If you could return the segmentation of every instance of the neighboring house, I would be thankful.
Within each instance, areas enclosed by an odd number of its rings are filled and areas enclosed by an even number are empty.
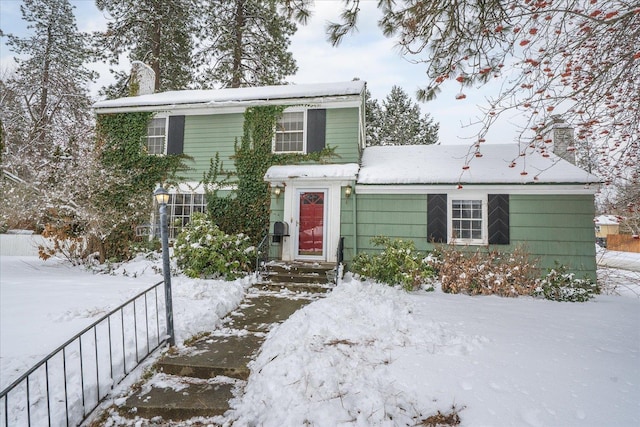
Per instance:
[[[608,235],[613,234],[619,234],[620,223],[618,217],[614,215],[599,215],[594,220],[595,226],[596,238],[606,239]]]
[[[274,258],[289,261],[337,262],[337,249],[342,241],[344,261],[348,264],[359,251],[375,251],[370,242],[371,237],[378,235],[414,240],[419,249],[428,250],[438,243],[458,245],[462,248],[487,247],[508,251],[522,244],[543,269],[553,267],[556,260],[581,276],[585,274],[595,278],[595,249],[593,238],[594,197],[597,178],[551,153],[540,153],[511,144],[481,145],[479,151],[466,145],[392,146],[365,148],[364,82],[356,81],[344,83],[194,91],[169,92],[101,102],[95,105],[97,113],[136,111],[158,112],[150,125],[149,152],[187,154],[195,158],[190,181],[174,191],[171,213],[186,220],[192,211],[204,209],[203,189],[197,184],[216,152],[230,166],[234,142],[242,136],[243,111],[253,105],[286,105],[282,130],[276,133],[273,145],[275,151],[308,153],[331,145],[339,156],[327,164],[308,164],[272,166],[264,176],[271,186],[271,232],[275,234],[270,253]]]

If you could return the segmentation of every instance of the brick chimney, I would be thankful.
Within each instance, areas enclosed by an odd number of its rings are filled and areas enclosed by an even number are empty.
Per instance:
[[[130,92],[130,96],[134,96],[150,94],[154,93],[155,81],[156,76],[152,68],[140,61],[132,61],[132,65],[131,76],[129,84]]]
[[[574,142],[574,128],[569,124],[559,115],[555,115],[551,117],[553,121],[551,133],[552,145],[551,150],[557,155],[575,165],[576,161]]]

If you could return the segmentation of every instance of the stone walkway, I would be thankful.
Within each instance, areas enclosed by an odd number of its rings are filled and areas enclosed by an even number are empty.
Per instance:
[[[316,299],[321,298],[331,287],[327,282],[325,273],[329,266],[298,266],[275,267],[268,273],[269,281],[250,289],[243,303],[225,319],[221,328],[198,340],[180,352],[168,352],[156,365],[157,373],[126,400],[119,410],[121,416],[155,421],[159,419],[177,421],[198,417],[212,417],[225,414],[229,409],[229,400],[241,393],[250,372],[247,365],[257,353],[267,333],[273,325],[284,321],[297,310]]]

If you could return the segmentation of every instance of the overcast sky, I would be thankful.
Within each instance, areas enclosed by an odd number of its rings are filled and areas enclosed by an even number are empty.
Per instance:
[[[316,0],[312,18],[308,26],[300,26],[292,40],[291,49],[299,68],[298,73],[287,80],[292,83],[315,83],[352,80],[355,76],[365,81],[374,98],[381,100],[387,95],[393,85],[398,85],[413,97],[418,87],[427,84],[424,65],[411,63],[400,55],[393,40],[384,37],[377,25],[380,15],[376,7],[377,0],[362,0],[357,33],[347,37],[339,47],[334,48],[326,40],[324,28],[327,21],[338,19],[341,2],[337,0]],[[460,86],[455,82],[448,82],[436,101],[421,104],[422,111],[430,114],[440,125],[440,141],[444,144],[471,142],[477,128],[463,126],[475,121],[480,114],[477,104],[486,105],[485,96],[491,93],[491,88],[479,90],[465,88],[464,92],[468,97],[464,100],[456,100],[454,96],[460,92]],[[93,31],[105,28],[106,20],[97,9],[93,0],[72,0],[71,4],[75,6],[76,23],[81,31]],[[21,20],[20,0],[0,0],[0,28],[6,33],[25,34],[26,26]],[[514,118],[505,117],[492,129],[487,138],[487,143],[512,143],[517,135],[517,127],[511,124]],[[106,65],[98,63],[92,67],[100,73],[100,79],[93,89],[94,94],[98,88],[113,81]],[[4,72],[13,62],[10,51],[2,43],[0,55],[1,67]],[[123,64],[123,69],[128,68],[128,64]]]

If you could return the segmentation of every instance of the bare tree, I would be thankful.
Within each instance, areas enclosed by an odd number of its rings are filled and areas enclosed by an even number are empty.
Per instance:
[[[453,2],[449,0],[379,0],[378,7],[383,14],[379,24],[385,36],[394,37],[403,54],[413,62],[425,65],[428,82],[417,92],[420,100],[430,100],[436,96],[445,82],[453,82],[461,87],[455,98],[464,99],[468,90],[497,78],[503,82],[502,91],[487,103],[477,144],[483,142],[487,131],[504,111],[517,110],[528,120],[519,138],[526,150],[546,151],[549,141],[546,137],[553,124],[552,115],[562,113],[564,118],[576,128],[576,140],[587,143],[599,156],[597,172],[609,182],[621,176],[637,181],[639,177],[635,167],[640,161],[639,139],[640,119],[640,7],[636,1],[615,0],[464,0]],[[332,23],[327,28],[330,40],[335,46],[356,27],[361,0],[343,0],[343,9],[340,22]],[[291,10],[295,10],[297,2],[292,0]]]

